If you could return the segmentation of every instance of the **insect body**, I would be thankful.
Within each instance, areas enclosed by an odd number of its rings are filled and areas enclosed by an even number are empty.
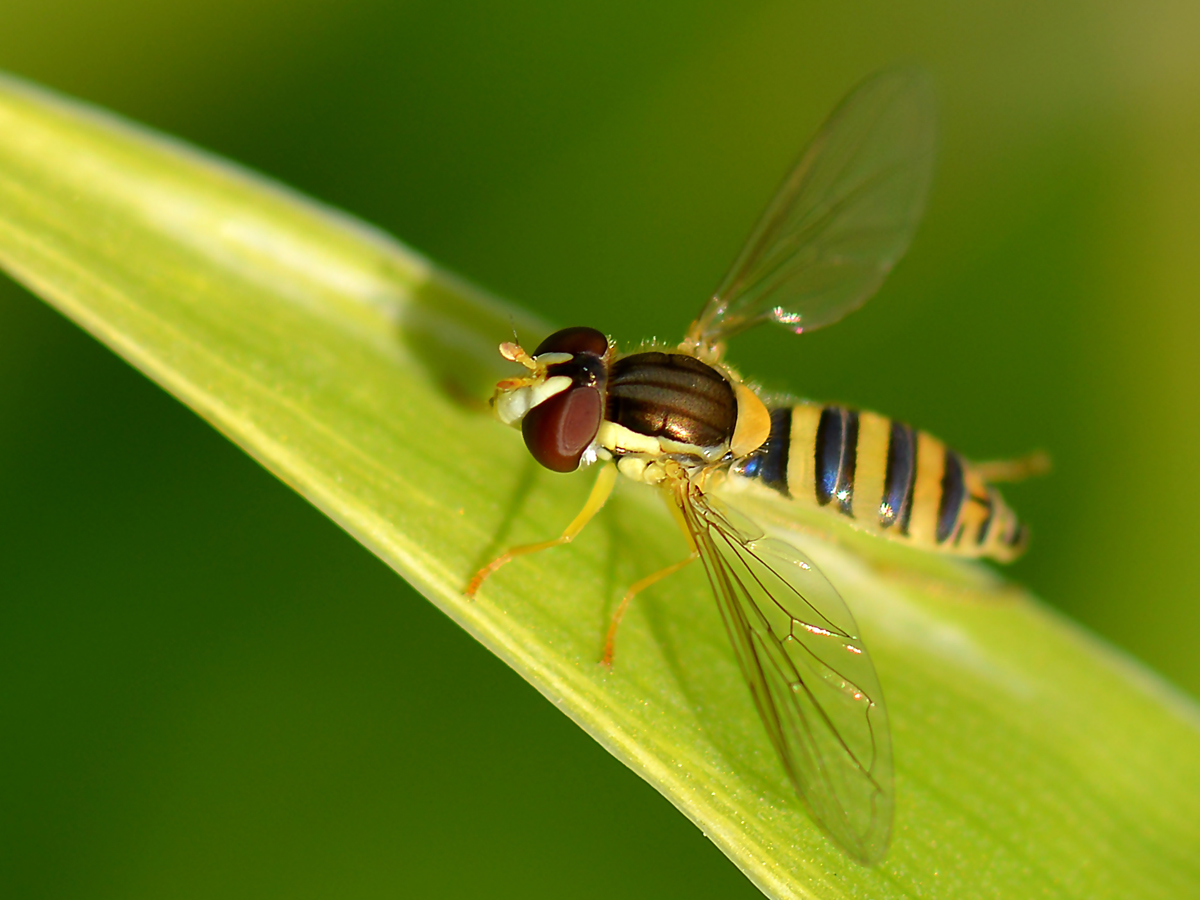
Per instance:
[[[933,151],[933,106],[929,86],[921,73],[894,69],[862,82],[826,122],[775,196],[729,273],[677,348],[651,348],[622,357],[605,335],[589,327],[566,328],[545,339],[531,355],[512,342],[501,345],[501,354],[525,367],[526,374],[499,382],[492,403],[499,420],[519,426],[536,461],[559,473],[594,464],[599,470],[589,501],[558,539],[511,549],[478,572],[466,589],[472,597],[487,577],[515,557],[571,541],[606,501],[618,474],[660,488],[679,522],[691,551],[688,557],[633,584],[619,605],[609,628],[603,659],[611,663],[616,627],[633,596],[697,558],[707,574],[751,695],[789,779],[817,822],[859,862],[876,863],[886,852],[892,824],[893,782],[891,741],[878,677],[851,614],[835,588],[801,549],[771,538],[717,497],[723,487],[750,487],[787,501],[819,507],[883,537],[938,551],[1009,561],[1023,550],[1026,534],[988,479],[1017,473],[1021,464],[974,466],[934,438],[882,416],[836,406],[790,402],[768,404],[722,361],[725,339],[765,320],[802,332],[830,324],[865,302],[908,246],[929,189]]]

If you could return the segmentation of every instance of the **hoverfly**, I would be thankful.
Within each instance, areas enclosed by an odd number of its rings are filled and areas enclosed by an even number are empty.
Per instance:
[[[831,324],[866,302],[906,250],[923,210],[932,174],[935,108],[928,79],[919,70],[887,70],[862,82],[827,119],[775,195],[737,259],[678,347],[621,354],[603,333],[588,327],[567,328],[547,337],[531,355],[515,343],[501,344],[500,353],[528,371],[498,383],[491,404],[501,422],[519,426],[535,460],[557,473],[595,464],[599,474],[584,508],[557,539],[510,549],[475,574],[465,592],[473,597],[485,579],[513,558],[571,541],[603,506],[619,474],[661,489],[688,542],[690,556],[633,584],[616,609],[607,636],[603,661],[611,664],[616,627],[633,596],[697,558],[704,567],[754,703],[791,782],[818,824],[854,858],[866,864],[880,862],[889,843],[893,814],[893,770],[890,734],[879,679],[850,612],[833,585],[797,547],[769,537],[713,494],[720,488],[749,487],[788,503],[821,508],[879,536],[934,551],[1008,561],[1023,551],[1027,533],[990,482],[1018,477],[1036,466],[1027,462],[972,464],[930,435],[877,414],[810,402],[764,400],[721,360],[726,339],[761,322],[774,321],[798,334]]]

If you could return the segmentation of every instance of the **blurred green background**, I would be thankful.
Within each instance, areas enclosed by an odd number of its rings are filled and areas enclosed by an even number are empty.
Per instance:
[[[417,3],[299,0],[8,0],[0,27],[0,66],[239,160],[379,225],[458,272],[562,324],[591,323],[627,341],[680,336],[805,139],[856,79],[892,60],[917,60],[933,71],[941,92],[942,140],[932,204],[910,256],[867,310],[801,341],[765,328],[735,342],[731,358],[770,387],[877,409],[926,427],[977,459],[1048,448],[1056,473],[1006,492],[1034,527],[1034,547],[1012,572],[1047,600],[1194,694],[1200,693],[1200,466],[1200,363],[1195,345],[1200,323],[1200,7],[1193,2],[756,3]],[[686,820],[369,554],[181,406],[10,281],[0,283],[0,787],[0,892],[7,897],[295,896],[752,897],[757,892]]]

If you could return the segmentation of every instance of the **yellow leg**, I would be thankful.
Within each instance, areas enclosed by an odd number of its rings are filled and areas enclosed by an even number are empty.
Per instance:
[[[465,590],[466,597],[473,598],[484,581],[500,568],[517,557],[537,552],[571,542],[604,505],[611,493],[618,473],[615,465],[601,464],[599,473],[587,501],[581,511],[558,538],[543,542],[510,548],[481,569],[472,577]]]
[[[981,462],[972,465],[975,471],[988,483],[1001,483],[1021,481],[1030,477],[1044,475],[1051,470],[1051,459],[1045,451],[1037,450],[1016,459]]]
[[[625,612],[632,599],[640,592],[681,569],[698,558],[698,551],[693,551],[689,556],[634,583],[622,599],[610,622],[606,638],[602,662],[606,666],[611,666],[615,648],[615,639],[617,630]]]
[[[680,528],[683,532],[691,551],[687,557],[648,576],[634,583],[622,599],[612,617],[606,637],[602,661],[605,666],[611,666],[615,650],[615,638],[620,623],[632,599],[639,593],[678,571],[698,558],[699,553],[685,521],[677,505],[671,498],[667,497],[667,505]]]

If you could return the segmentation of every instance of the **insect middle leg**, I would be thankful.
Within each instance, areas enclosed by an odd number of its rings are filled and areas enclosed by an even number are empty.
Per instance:
[[[472,577],[464,592],[466,596],[473,599],[483,582],[500,568],[517,557],[537,552],[571,542],[600,510],[604,505],[611,493],[617,477],[618,471],[615,465],[602,464],[590,494],[583,508],[557,539],[510,548],[483,567]]]
[[[676,502],[669,496],[665,496],[668,507],[684,535],[690,549],[688,556],[635,582],[626,593],[612,616],[606,637],[601,663],[607,667],[611,666],[615,649],[615,636],[621,621],[631,601],[636,595],[665,578],[679,571],[698,558],[699,552],[691,533]]]

